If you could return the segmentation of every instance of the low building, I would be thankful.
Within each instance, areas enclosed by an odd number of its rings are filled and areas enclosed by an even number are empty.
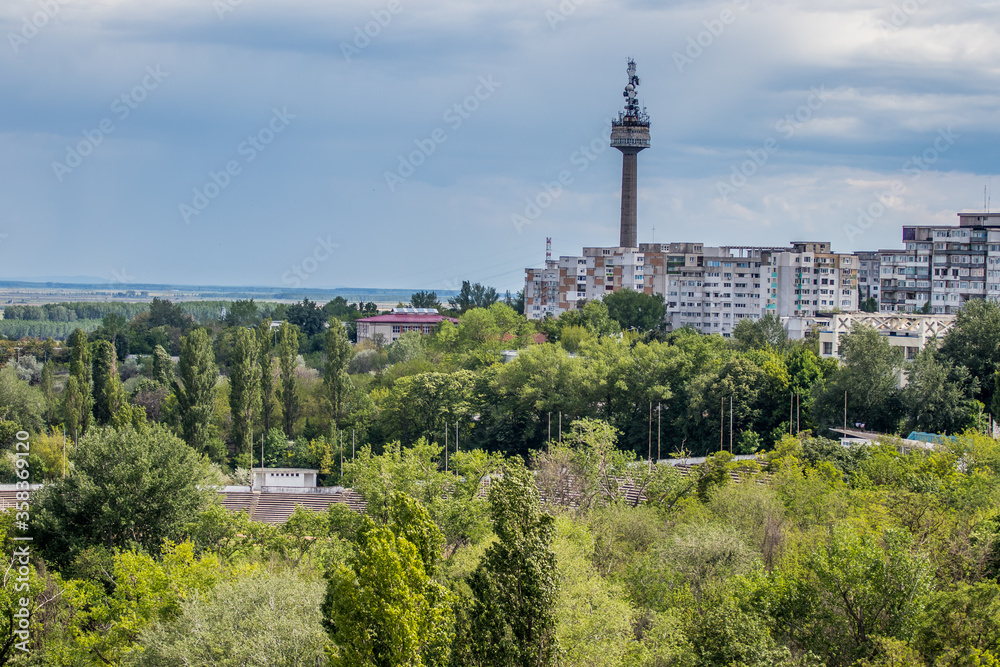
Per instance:
[[[317,478],[318,470],[314,469],[282,468],[253,469],[252,490],[259,490],[263,487],[275,487],[301,489],[311,489],[317,487]]]
[[[441,322],[447,320],[457,325],[457,319],[440,315],[435,309],[427,308],[402,308],[395,308],[389,314],[357,319],[357,339],[359,343],[364,340],[375,340],[376,336],[381,336],[383,343],[388,344],[398,339],[403,333],[414,332],[424,335],[432,333]]]
[[[856,322],[874,328],[889,341],[890,345],[903,348],[905,359],[912,359],[933,339],[938,345],[954,325],[955,315],[929,315],[906,313],[881,314],[857,313],[838,313],[817,321],[819,330],[820,357],[840,357],[840,337],[849,332]]]

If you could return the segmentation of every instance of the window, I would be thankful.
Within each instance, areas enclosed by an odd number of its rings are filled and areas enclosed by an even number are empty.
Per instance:
[[[392,333],[400,333],[401,329],[400,325],[392,325]]]

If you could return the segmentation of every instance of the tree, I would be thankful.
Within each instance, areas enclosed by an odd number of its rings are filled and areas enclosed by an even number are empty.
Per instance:
[[[425,509],[406,494],[393,493],[390,503],[390,511],[383,525],[366,516],[356,538],[355,551],[346,563],[330,572],[326,597],[323,608],[326,626],[334,643],[338,648],[330,664],[346,667],[366,665],[402,665],[443,667],[449,663],[453,636],[454,616],[449,592],[433,579],[434,565],[441,548],[442,536]]]
[[[339,420],[343,414],[343,406],[350,381],[347,369],[353,352],[345,329],[339,320],[334,320],[326,334],[326,357],[323,380],[327,398],[330,404],[334,420]]]
[[[93,352],[93,378],[94,416],[97,422],[102,425],[108,424],[113,416],[122,406],[125,400],[124,393],[117,369],[117,359],[113,345],[108,340],[99,340],[94,343]]]
[[[189,326],[193,323],[193,318],[185,313],[179,304],[174,304],[168,300],[154,297],[150,305],[148,325],[150,329],[162,326],[177,328],[182,330]]]
[[[847,524],[833,526],[825,545],[811,552],[803,572],[774,571],[770,577],[768,608],[772,610],[777,626],[805,648],[821,655],[829,665],[848,665],[873,653],[877,637],[902,638],[922,605],[922,597],[930,590],[931,568],[925,556],[912,552],[912,536],[904,529],[886,529],[879,534]]]
[[[140,649],[136,663],[141,667],[172,667],[176,665],[211,665],[221,667],[240,667],[246,665],[269,665],[277,667],[313,667],[318,664],[325,664],[324,651],[329,642],[321,623],[320,605],[323,597],[323,584],[292,573],[259,573],[233,582],[221,582],[202,596],[194,596],[182,602],[177,619],[156,624],[143,632],[138,642]]]
[[[92,546],[126,549],[134,545],[156,553],[164,539],[176,539],[187,524],[214,499],[215,493],[207,462],[161,425],[153,425],[142,430],[109,428],[84,435],[70,454],[70,474],[49,484],[33,499],[36,509],[33,526],[36,538],[50,561],[66,565],[81,551]]]
[[[249,300],[239,300],[231,302],[226,314],[225,321],[226,326],[233,327],[252,327],[257,326],[260,322],[260,314],[258,306],[252,298]]]
[[[489,492],[490,512],[498,540],[488,548],[479,564],[468,580],[472,595],[467,633],[461,649],[467,653],[467,664],[480,666],[493,665],[544,666],[553,664],[557,653],[555,613],[557,598],[556,559],[551,547],[554,533],[554,517],[541,511],[537,490],[532,475],[522,466],[511,464],[503,470],[502,477],[493,479]]]
[[[301,331],[306,337],[310,337],[323,331],[327,322],[327,318],[323,311],[319,309],[316,303],[304,298],[301,304],[293,304],[287,307],[287,322],[298,327],[296,331]]]
[[[284,428],[287,438],[294,438],[294,427],[298,411],[298,401],[295,372],[297,365],[298,343],[298,327],[286,321],[282,323],[278,331],[277,354],[281,386],[279,391],[283,410]]]
[[[41,430],[43,423],[44,399],[38,387],[31,387],[26,381],[19,379],[13,368],[7,366],[0,369],[0,420],[13,422],[20,429],[36,432]]]
[[[978,380],[970,377],[967,369],[962,366],[957,367],[940,353],[934,345],[930,344],[923,349],[909,366],[906,386],[903,391],[902,397],[911,429],[934,433],[956,433],[972,426],[973,404],[972,396],[976,394],[979,386]]]
[[[238,451],[242,453],[250,443],[252,429],[261,408],[259,358],[256,335],[252,330],[240,327],[236,331],[234,347],[231,357],[229,380],[230,384],[229,401],[233,424],[233,435]]]
[[[53,424],[57,423],[56,400],[55,384],[53,366],[55,362],[49,361],[44,364],[41,377],[41,388],[45,404],[43,416],[46,422]]]
[[[942,355],[956,365],[965,367],[972,378],[979,378],[982,382],[975,397],[987,406],[992,406],[996,389],[994,383],[989,381],[1000,368],[1000,305],[979,299],[975,299],[965,303],[957,315],[954,326],[944,338],[941,348]],[[994,417],[1000,419],[1000,413],[994,412]]]
[[[662,295],[658,294],[647,294],[626,288],[611,293],[604,296],[603,300],[608,309],[609,316],[618,323],[624,330],[633,329],[642,332],[654,330],[662,330],[667,308]]]
[[[70,376],[64,396],[64,417],[67,427],[75,437],[86,432],[89,426],[93,408],[92,379],[92,363],[86,334],[80,329],[75,329],[68,339],[70,347]]]
[[[274,415],[274,404],[276,389],[275,384],[274,361],[271,352],[273,345],[273,337],[270,320],[264,320],[257,332],[257,340],[259,360],[258,366],[260,370],[261,414],[264,432],[271,430]]]
[[[876,313],[879,311],[879,305],[878,300],[874,297],[870,297],[862,300],[859,305],[859,310],[863,312]]]
[[[165,386],[171,386],[175,378],[173,363],[167,351],[160,345],[156,345],[153,351],[153,366],[152,370],[153,380],[158,383]]]
[[[432,291],[428,292],[424,291],[419,291],[411,294],[410,305],[415,308],[439,308],[441,305],[437,297],[436,292]]]
[[[737,346],[742,349],[783,349],[788,341],[787,333],[784,329],[779,318],[774,313],[768,313],[761,318],[757,320],[747,318],[741,319],[734,328],[732,336]]]
[[[118,360],[124,360],[129,350],[129,321],[123,316],[116,313],[108,313],[102,320],[101,325],[94,334],[95,338],[106,340],[112,345]]]
[[[205,452],[212,434],[212,417],[218,372],[209,335],[205,329],[199,328],[192,331],[183,338],[179,363],[179,382],[175,380],[173,384],[180,411],[183,439],[198,452]]]
[[[463,281],[461,289],[457,296],[449,299],[449,305],[460,313],[464,313],[469,310],[475,308],[488,308],[499,300],[499,296],[494,288],[485,286],[479,283],[472,284],[468,281]]]
[[[846,392],[848,424],[864,423],[869,430],[895,432],[899,427],[899,421],[902,414],[901,392],[898,388],[899,377],[903,364],[902,348],[893,346],[872,327],[855,323],[850,332],[841,338],[840,347],[843,365],[828,382],[817,384],[813,415],[817,423],[827,427],[842,425],[844,420],[844,405]]]

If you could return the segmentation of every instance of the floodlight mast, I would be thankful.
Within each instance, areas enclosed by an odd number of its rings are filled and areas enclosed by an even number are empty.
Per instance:
[[[636,74],[636,62],[629,57],[627,69],[629,79],[623,94],[626,100],[624,111],[620,111],[617,120],[612,121],[611,146],[622,152],[623,156],[621,208],[620,247],[627,248],[637,248],[637,153],[650,146],[650,126],[649,117],[644,108],[640,108],[636,93],[641,81]]]

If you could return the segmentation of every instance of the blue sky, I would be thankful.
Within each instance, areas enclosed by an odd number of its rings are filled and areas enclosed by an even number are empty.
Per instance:
[[[0,6],[0,277],[88,275],[111,282],[450,289],[467,279],[514,290],[523,285],[523,267],[541,264],[548,235],[556,255],[617,243],[621,158],[606,145],[606,123],[621,106],[627,56],[637,59],[641,98],[652,119],[652,147],[639,156],[639,238],[660,241],[699,241],[708,244],[783,245],[792,240],[830,240],[836,250],[899,248],[902,224],[954,224],[959,210],[979,210],[999,152],[1000,2],[913,0],[882,2],[857,0],[678,2],[579,0],[379,0],[347,3],[310,0],[9,0]]]

